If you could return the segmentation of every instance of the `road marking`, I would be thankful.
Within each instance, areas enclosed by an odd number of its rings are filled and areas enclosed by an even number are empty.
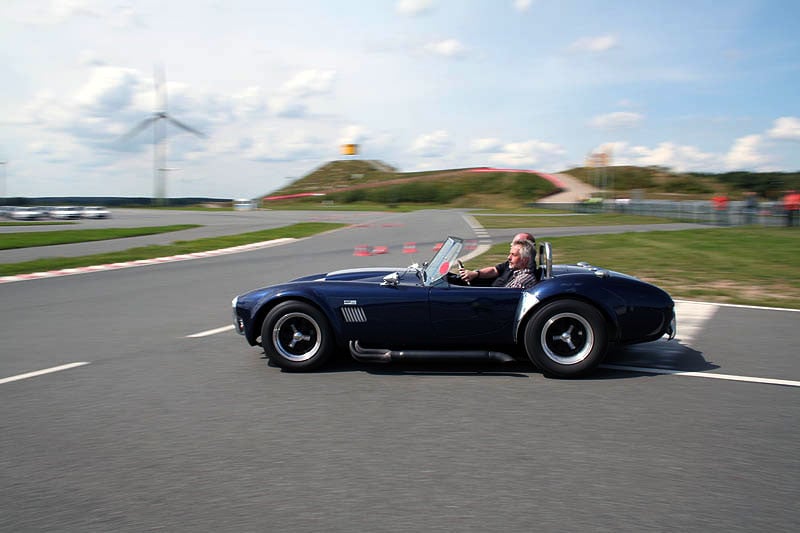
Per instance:
[[[231,324],[226,326],[209,330],[203,331],[198,333],[192,334],[185,336],[188,338],[199,338],[213,335],[224,332],[229,331],[234,329],[234,325]]]
[[[61,371],[90,364],[89,362],[75,362],[72,363],[36,371],[18,375],[0,379],[0,384],[3,384],[16,381],[30,378]]]
[[[794,312],[800,312],[800,309],[773,307],[759,306],[740,304],[705,302],[675,299],[674,301],[676,304],[682,303],[698,305],[735,308],[775,311]]]
[[[664,369],[607,364],[602,364],[600,368],[655,374],[660,374],[707,378],[714,379],[737,381],[785,386],[800,387],[800,381],[782,380],[777,379],[721,374]]]

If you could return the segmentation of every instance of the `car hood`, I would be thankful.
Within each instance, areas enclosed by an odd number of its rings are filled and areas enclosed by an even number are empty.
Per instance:
[[[409,271],[406,267],[370,267],[368,268],[357,268],[340,270],[300,277],[292,280],[288,283],[315,281],[333,281],[344,282],[348,281],[369,282],[373,281],[377,283],[382,282],[384,277],[393,273],[397,273],[401,277],[416,283],[418,279],[413,270]]]

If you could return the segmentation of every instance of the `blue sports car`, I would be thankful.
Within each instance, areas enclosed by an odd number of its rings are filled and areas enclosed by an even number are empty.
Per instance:
[[[234,328],[252,345],[262,345],[271,362],[288,371],[314,371],[330,361],[338,353],[348,352],[359,361],[380,362],[437,358],[482,358],[504,361],[527,358],[546,375],[565,378],[585,375],[600,364],[610,345],[649,342],[667,335],[673,339],[676,329],[673,299],[662,289],[627,275],[581,263],[574,265],[553,265],[550,243],[539,244],[536,283],[528,289],[467,285],[453,272],[464,244],[461,238],[448,237],[429,263],[401,268],[364,268],[321,273],[248,292],[232,299]]]

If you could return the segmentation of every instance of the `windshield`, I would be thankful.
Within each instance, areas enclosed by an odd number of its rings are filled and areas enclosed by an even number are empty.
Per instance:
[[[450,236],[445,240],[440,249],[425,268],[424,285],[431,286],[447,275],[461,251],[463,246],[463,239]]]

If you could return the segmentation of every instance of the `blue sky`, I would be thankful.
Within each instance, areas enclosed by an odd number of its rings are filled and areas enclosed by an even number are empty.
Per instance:
[[[404,171],[476,166],[494,166],[556,172],[583,165],[589,153],[609,152],[613,164],[658,165],[681,171],[800,171],[800,37],[800,2],[743,0],[714,1],[372,0],[303,1],[185,0],[170,1],[4,0],[0,6],[0,79],[2,83],[0,147],[5,196],[153,195],[153,132],[148,129],[125,141],[119,139],[157,109],[153,75],[158,64],[166,75],[169,114],[207,135],[203,139],[169,127],[167,196],[255,197],[269,192],[339,156],[341,143],[359,143],[363,159],[380,159]]]

